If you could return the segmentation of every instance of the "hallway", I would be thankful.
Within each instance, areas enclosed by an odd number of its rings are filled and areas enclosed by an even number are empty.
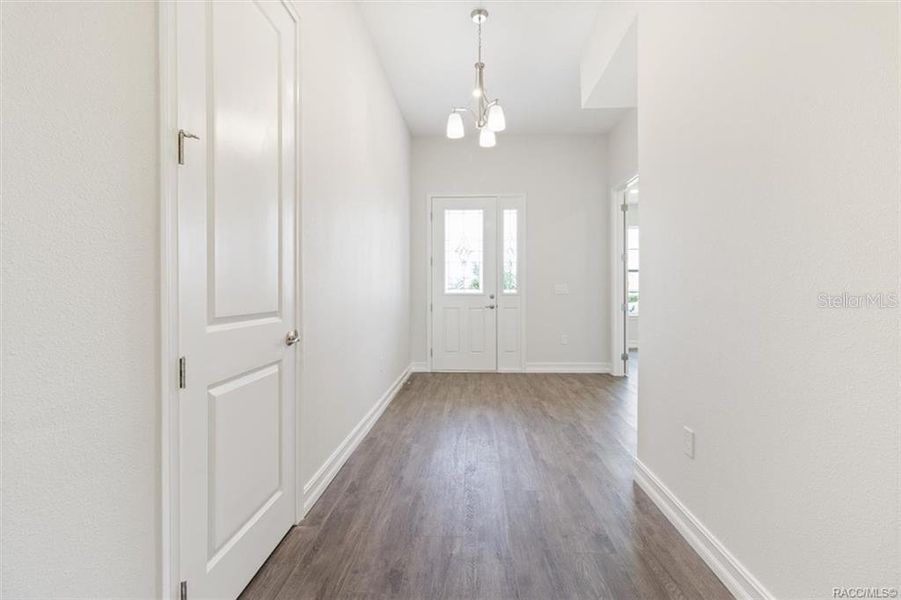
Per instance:
[[[504,600],[781,599],[901,598],[901,0],[782,2],[339,0],[202,0],[90,1],[0,0],[0,600],[402,599]]]
[[[242,598],[347,598],[370,597],[429,598],[727,598],[731,595],[632,480],[632,458],[635,448],[635,380],[592,374],[436,374],[413,375],[301,525],[292,529],[244,592]]]

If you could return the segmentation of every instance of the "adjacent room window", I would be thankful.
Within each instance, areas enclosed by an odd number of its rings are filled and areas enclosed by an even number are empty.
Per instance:
[[[503,281],[502,290],[504,294],[516,294],[518,291],[518,281],[517,276],[518,258],[517,254],[518,244],[517,232],[518,212],[516,209],[503,209]]]
[[[627,309],[630,316],[638,316],[639,312],[639,226],[631,226],[627,228],[627,267],[628,299]]]
[[[479,209],[446,209],[444,215],[445,269],[445,293],[464,294],[483,293],[483,211]]]

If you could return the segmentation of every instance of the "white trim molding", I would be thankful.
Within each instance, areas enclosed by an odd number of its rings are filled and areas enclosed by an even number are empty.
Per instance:
[[[415,362],[411,363],[410,368],[410,373],[428,372],[432,371],[431,370],[428,361],[422,361],[420,362]]]
[[[634,480],[651,499],[666,517],[736,598],[742,599],[747,598],[770,600],[774,596],[750,572],[704,525],[644,463],[635,457]]]
[[[334,478],[353,452],[358,446],[408,379],[412,371],[412,367],[408,365],[387,390],[320,467],[303,487],[302,518],[307,514]]]
[[[611,372],[611,364],[606,362],[526,362],[525,372],[530,373],[602,373],[606,374]]]
[[[177,101],[175,4],[161,1],[158,6],[159,113],[158,117],[160,220],[160,306],[159,310],[160,360],[160,554],[160,597],[167,599],[177,598],[179,579],[179,534],[179,447],[178,390],[175,365],[178,354],[178,293],[177,204],[177,158],[175,154],[174,134],[177,129]]]

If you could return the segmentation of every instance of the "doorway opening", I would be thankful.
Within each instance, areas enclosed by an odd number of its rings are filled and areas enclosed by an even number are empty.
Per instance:
[[[637,377],[640,326],[639,322],[640,304],[640,234],[639,179],[635,176],[619,186],[613,188],[611,196],[612,251],[611,286],[612,296],[611,327],[613,376]]]
[[[431,196],[430,203],[429,367],[434,371],[474,371],[519,372],[524,370],[525,352],[525,195],[476,195],[470,196]]]

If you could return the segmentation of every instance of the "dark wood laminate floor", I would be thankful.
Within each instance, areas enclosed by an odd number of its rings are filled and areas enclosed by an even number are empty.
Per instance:
[[[246,599],[351,598],[535,598],[731,598],[730,594],[632,480],[632,455],[635,445],[635,381],[590,374],[416,374],[408,382],[346,464],[301,525],[292,529],[241,596]]]

